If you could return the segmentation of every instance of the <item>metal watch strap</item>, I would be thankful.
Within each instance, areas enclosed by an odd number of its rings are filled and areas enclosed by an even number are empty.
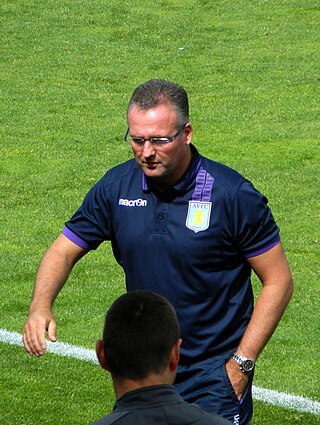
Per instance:
[[[244,373],[249,373],[253,370],[255,363],[253,359],[242,356],[240,354],[236,353],[234,353],[232,357],[233,360],[240,366],[240,370]]]

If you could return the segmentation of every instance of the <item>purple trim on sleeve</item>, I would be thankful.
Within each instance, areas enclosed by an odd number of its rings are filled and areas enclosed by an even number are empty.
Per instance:
[[[280,242],[280,237],[279,235],[275,238],[268,244],[259,250],[249,254],[245,255],[246,258],[249,258],[257,256],[265,252],[266,252],[272,248]]]
[[[69,229],[65,226],[62,232],[67,238],[80,247],[86,250],[90,250],[90,246]]]

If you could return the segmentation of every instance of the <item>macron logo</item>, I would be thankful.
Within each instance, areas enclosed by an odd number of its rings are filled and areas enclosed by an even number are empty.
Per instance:
[[[121,205],[131,207],[137,206],[139,207],[143,207],[147,206],[147,200],[144,200],[140,198],[135,200],[131,200],[125,199],[120,198],[119,201],[119,205]]]

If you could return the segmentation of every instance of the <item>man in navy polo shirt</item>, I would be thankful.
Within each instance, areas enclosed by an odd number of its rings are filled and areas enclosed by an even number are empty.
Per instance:
[[[51,306],[76,262],[89,251],[96,248],[105,240],[111,241],[115,258],[125,271],[127,290],[145,289],[164,295],[176,309],[181,328],[182,346],[176,386],[183,399],[197,404],[205,410],[215,412],[237,424],[248,424],[252,415],[251,387],[255,361],[273,333],[291,297],[293,288],[292,278],[280,240],[278,228],[267,205],[267,199],[255,189],[251,183],[232,169],[201,156],[192,144],[192,126],[189,120],[188,99],[185,90],[178,85],[162,80],[151,80],[141,85],[134,91],[127,109],[128,129],[124,137],[130,141],[135,158],[113,168],[90,190],[80,207],[66,224],[62,233],[48,250],[39,266],[29,315],[24,327],[24,344],[29,354],[39,356],[45,352],[45,330],[51,342],[56,340],[56,325]],[[262,289],[254,309],[250,276],[252,269],[262,282]]]

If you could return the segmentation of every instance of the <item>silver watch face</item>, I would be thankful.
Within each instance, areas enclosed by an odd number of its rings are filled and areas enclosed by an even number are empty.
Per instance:
[[[241,367],[244,372],[248,372],[252,371],[254,367],[254,363],[253,360],[249,359],[244,360],[241,364]]]

